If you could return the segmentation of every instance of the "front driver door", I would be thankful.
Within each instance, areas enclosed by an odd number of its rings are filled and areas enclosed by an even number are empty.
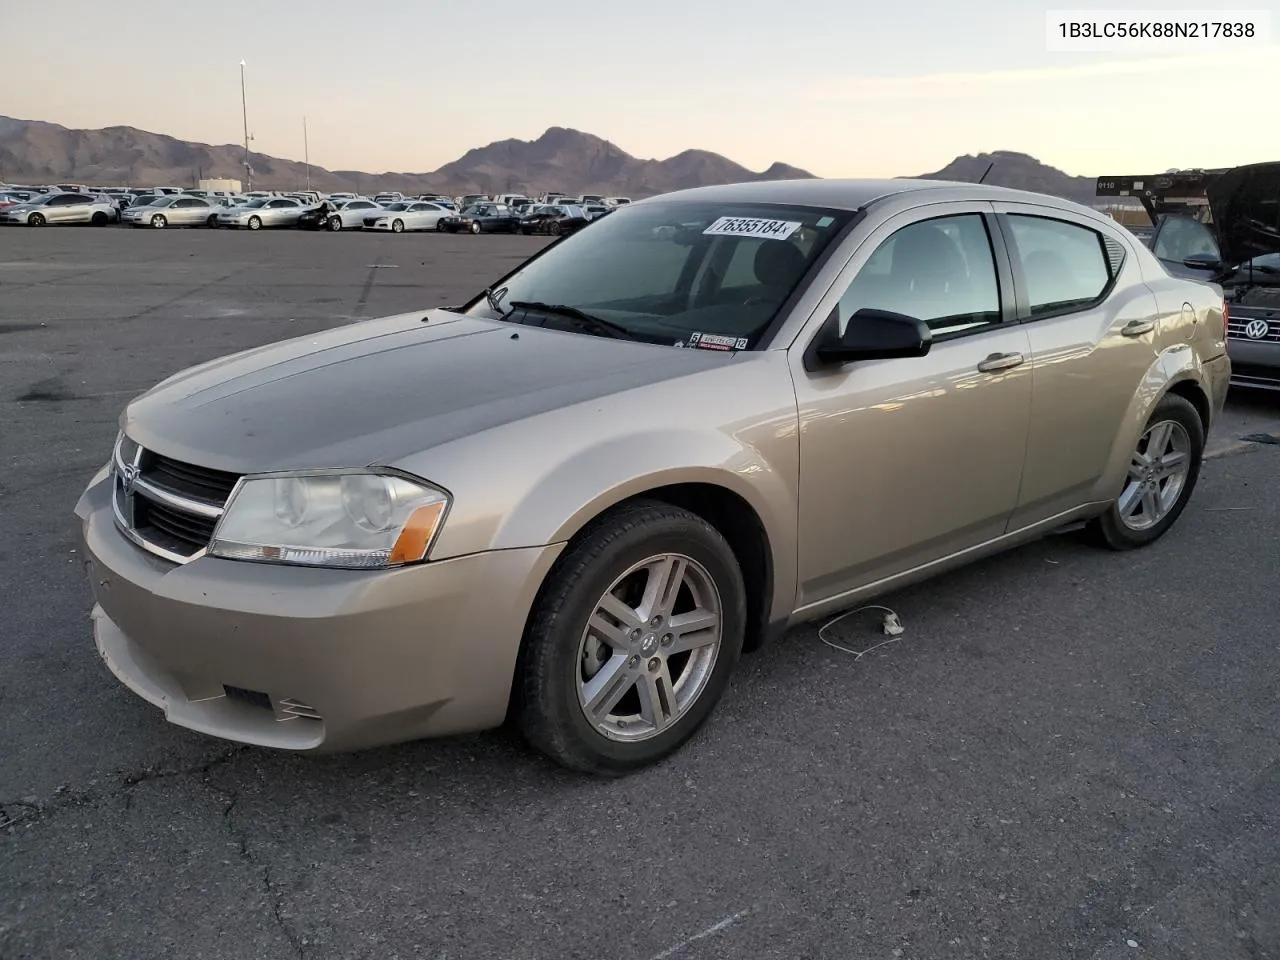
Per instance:
[[[1015,320],[1007,266],[987,203],[931,204],[890,218],[861,244],[792,351],[800,426],[799,501],[799,607],[811,606],[1003,536],[1017,501],[1028,434],[1031,391],[1028,337]],[[869,306],[927,320],[935,336],[930,352],[924,357],[865,361],[807,371],[801,355],[821,319],[838,310],[842,329],[856,311]]]

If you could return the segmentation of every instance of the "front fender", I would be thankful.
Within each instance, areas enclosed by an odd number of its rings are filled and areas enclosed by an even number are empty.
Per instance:
[[[791,615],[796,589],[796,475],[793,456],[772,457],[727,435],[691,430],[678,433],[651,431],[613,437],[561,460],[532,483],[523,484],[523,495],[512,503],[492,534],[494,549],[514,549],[520,544],[546,544],[567,542],[595,518],[621,502],[664,487],[681,484],[703,484],[727,490],[744,500],[758,516],[770,546],[774,592],[769,607],[771,621]]]

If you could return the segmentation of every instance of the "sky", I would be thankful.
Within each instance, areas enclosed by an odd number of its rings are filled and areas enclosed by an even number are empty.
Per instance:
[[[711,149],[758,171],[779,160],[825,177],[901,176],[935,171],[960,154],[1015,149],[1076,175],[1145,173],[1173,168],[1218,167],[1280,158],[1280,124],[1269,118],[1280,83],[1280,49],[1081,52],[1047,50],[1044,7],[1021,0],[642,0],[220,0],[216,3],[158,0],[2,0],[0,18],[7,40],[0,64],[0,113],[81,128],[127,125],[207,144],[242,141],[241,58],[253,150],[335,169],[430,171],[474,148],[503,138],[535,139],[549,126],[572,127],[605,138],[635,156],[662,159],[690,148]],[[57,31],[53,44],[20,41],[23,29]],[[1170,7],[1131,1],[1126,9]]]

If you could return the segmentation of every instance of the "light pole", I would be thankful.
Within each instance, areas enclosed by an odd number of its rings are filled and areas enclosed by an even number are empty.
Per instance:
[[[309,150],[307,130],[307,119],[304,115],[303,120],[304,146],[304,161],[306,165],[306,188],[309,192],[311,188],[311,172],[309,160]]]
[[[247,121],[247,106],[245,80],[245,62],[243,58],[240,62],[240,72],[242,99],[242,107],[244,139],[244,165],[248,191],[252,189],[252,171],[249,158],[249,135]]]

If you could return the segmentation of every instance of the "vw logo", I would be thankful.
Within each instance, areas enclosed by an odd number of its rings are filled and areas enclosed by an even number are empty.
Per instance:
[[[1263,339],[1268,335],[1269,329],[1269,325],[1267,321],[1262,319],[1253,319],[1245,327],[1244,332],[1246,336],[1252,339]]]

